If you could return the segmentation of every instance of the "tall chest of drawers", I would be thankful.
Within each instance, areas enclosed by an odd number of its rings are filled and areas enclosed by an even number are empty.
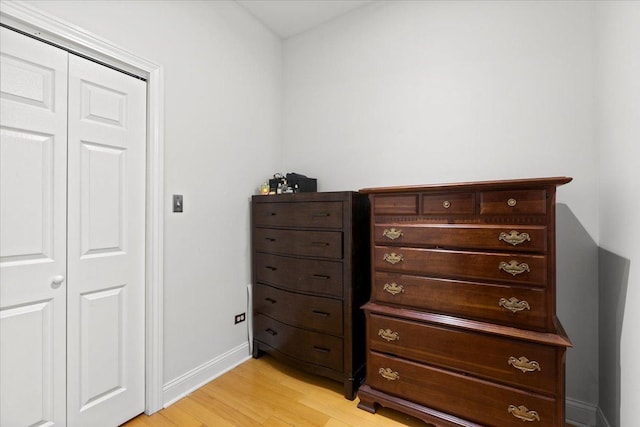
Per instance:
[[[357,388],[364,378],[365,346],[364,313],[358,308],[367,301],[370,292],[369,235],[369,213],[367,196],[353,192],[321,192],[288,194],[269,196],[253,196],[252,201],[253,281],[253,357],[266,352],[299,368],[342,382],[346,399],[354,399]]]
[[[369,195],[371,208],[372,272],[371,299],[365,306],[367,337],[367,370],[365,383],[358,392],[360,408],[374,413],[379,405],[402,411],[438,426],[564,426],[564,369],[566,348],[571,345],[555,314],[555,187],[570,182],[571,178],[558,178],[482,182],[413,187],[376,188],[360,190]]]

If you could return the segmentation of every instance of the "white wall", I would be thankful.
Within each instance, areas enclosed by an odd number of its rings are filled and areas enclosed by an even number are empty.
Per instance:
[[[282,50],[280,41],[233,1],[32,1],[33,5],[163,66],[165,74],[165,213],[164,354],[164,382],[173,384],[181,379],[188,383],[188,376],[201,368],[205,376],[224,367],[225,361],[203,369],[237,347],[247,356],[247,322],[233,327],[233,314],[246,311],[246,285],[250,283],[249,196],[255,193],[261,181],[280,167]],[[170,213],[171,194],[184,194],[185,213]],[[185,384],[166,391],[165,400],[172,400]]]
[[[600,247],[628,262],[628,277],[624,287],[626,294],[616,295],[608,315],[620,317],[622,325],[619,349],[609,349],[614,354],[619,350],[620,357],[619,366],[609,366],[606,375],[619,375],[620,390],[606,390],[610,393],[619,393],[619,401],[613,400],[608,410],[614,411],[620,408],[620,426],[627,427],[638,425],[637,414],[640,403],[640,342],[639,338],[640,320],[640,274],[638,264],[640,260],[640,230],[637,225],[640,207],[640,96],[640,2],[603,2],[598,7],[598,81],[598,113],[599,177]],[[610,277],[604,277],[601,292],[606,292]]]
[[[568,202],[592,236],[597,238],[597,217],[592,205],[595,183],[596,156],[593,133],[593,80],[592,5],[579,2],[483,2],[391,1],[372,4],[285,42],[284,167],[317,176],[322,190],[487,179],[567,175],[576,180],[560,190],[560,201]]]
[[[597,155],[594,131],[595,99],[594,3],[586,2],[477,2],[395,1],[375,2],[316,29],[284,41],[284,169],[317,177],[320,190],[356,190],[364,187],[565,175],[574,177],[574,181],[558,190],[558,315],[574,344],[567,357],[567,397],[594,406],[598,403],[597,276]]]

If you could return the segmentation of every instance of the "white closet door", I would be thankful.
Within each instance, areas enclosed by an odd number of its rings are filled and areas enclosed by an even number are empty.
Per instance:
[[[68,236],[68,417],[70,426],[115,426],[144,411],[145,361],[144,356],[145,258],[145,200],[146,82],[73,55],[69,55]]]
[[[67,82],[67,53],[4,28],[0,28],[0,240],[0,426],[65,426],[66,399],[66,236]]]

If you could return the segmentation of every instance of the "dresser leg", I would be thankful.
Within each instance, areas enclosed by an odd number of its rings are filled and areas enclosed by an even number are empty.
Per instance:
[[[359,390],[358,393],[359,402],[357,406],[360,409],[367,411],[367,412],[375,414],[377,410],[377,405],[374,399],[368,394],[367,390],[369,387],[365,385],[362,385]]]
[[[256,359],[260,357],[264,352],[259,349],[259,344],[255,339],[253,342],[252,357]]]

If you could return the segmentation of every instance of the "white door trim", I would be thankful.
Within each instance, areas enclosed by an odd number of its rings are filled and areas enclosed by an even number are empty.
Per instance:
[[[163,180],[164,152],[164,93],[163,70],[161,66],[136,55],[78,27],[20,1],[4,2],[0,2],[0,22],[3,24],[88,57],[147,79],[147,149],[146,200],[146,314],[145,329],[146,339],[145,412],[149,415],[163,408],[163,272],[164,184]]]

